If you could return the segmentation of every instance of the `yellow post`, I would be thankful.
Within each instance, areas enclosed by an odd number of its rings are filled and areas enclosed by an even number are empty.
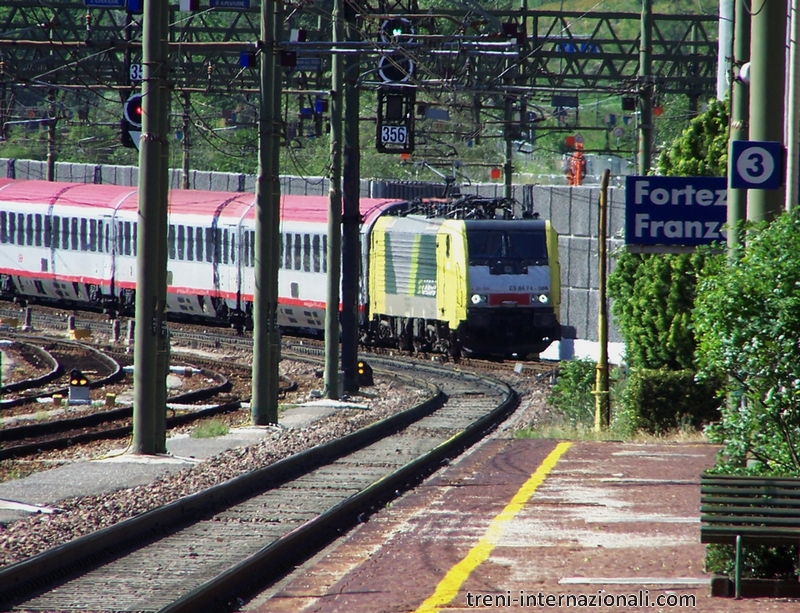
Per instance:
[[[610,424],[609,374],[608,363],[608,325],[606,280],[607,274],[607,251],[608,189],[610,172],[607,168],[602,174],[599,207],[598,230],[599,294],[598,329],[599,355],[596,370],[595,403],[595,431],[599,432]]]

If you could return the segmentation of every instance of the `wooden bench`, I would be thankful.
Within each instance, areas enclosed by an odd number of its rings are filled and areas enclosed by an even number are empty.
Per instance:
[[[705,544],[730,544],[735,546],[735,598],[741,598],[741,554],[743,545],[767,545],[800,544],[800,478],[721,475],[702,474],[701,479],[701,542]]]

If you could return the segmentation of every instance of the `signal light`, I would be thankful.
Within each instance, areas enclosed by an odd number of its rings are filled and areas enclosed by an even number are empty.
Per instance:
[[[357,363],[357,376],[356,381],[359,387],[368,387],[374,385],[373,370],[365,361],[359,360]]]
[[[122,142],[123,146],[134,148],[138,148],[142,129],[143,111],[142,103],[143,99],[142,94],[132,94],[125,102],[123,108],[122,133]]]
[[[73,386],[84,387],[88,385],[88,381],[82,371],[78,369],[72,369],[70,372],[70,385]]]
[[[80,369],[72,369],[70,372],[70,384],[68,390],[68,404],[90,404],[88,383],[90,383]]]

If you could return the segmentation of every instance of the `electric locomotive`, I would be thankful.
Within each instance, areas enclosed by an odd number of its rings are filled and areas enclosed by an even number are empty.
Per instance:
[[[519,219],[504,200],[467,197],[451,205],[414,207],[380,217],[370,232],[369,307],[371,318],[368,329],[371,336],[382,341],[394,341],[402,348],[445,350],[456,356],[460,354],[507,357],[523,357],[541,352],[561,336],[559,319],[560,277],[556,234],[549,222],[529,216]]]

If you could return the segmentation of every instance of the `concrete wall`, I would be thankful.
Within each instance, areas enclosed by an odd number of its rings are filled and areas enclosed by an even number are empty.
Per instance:
[[[562,289],[561,318],[565,337],[597,341],[598,282],[597,235],[599,188],[533,185],[514,185],[512,192],[513,197],[540,214],[543,219],[550,219],[559,235]],[[56,163],[56,177],[58,181],[105,184],[138,185],[138,167],[82,164]],[[190,188],[217,191],[255,191],[255,175],[203,171],[191,171]],[[45,161],[0,159],[0,177],[43,180],[46,175]],[[611,207],[609,253],[623,244],[624,210],[624,188],[615,187],[608,190]],[[327,178],[282,176],[281,191],[286,194],[327,196],[329,183]],[[503,185],[499,183],[461,185],[461,192],[499,198],[503,196]],[[366,179],[361,181],[361,197],[368,197],[380,191],[378,184],[385,182]],[[180,188],[182,181],[181,170],[170,170],[171,188]],[[609,341],[620,342],[621,338],[612,321],[609,332]]]

